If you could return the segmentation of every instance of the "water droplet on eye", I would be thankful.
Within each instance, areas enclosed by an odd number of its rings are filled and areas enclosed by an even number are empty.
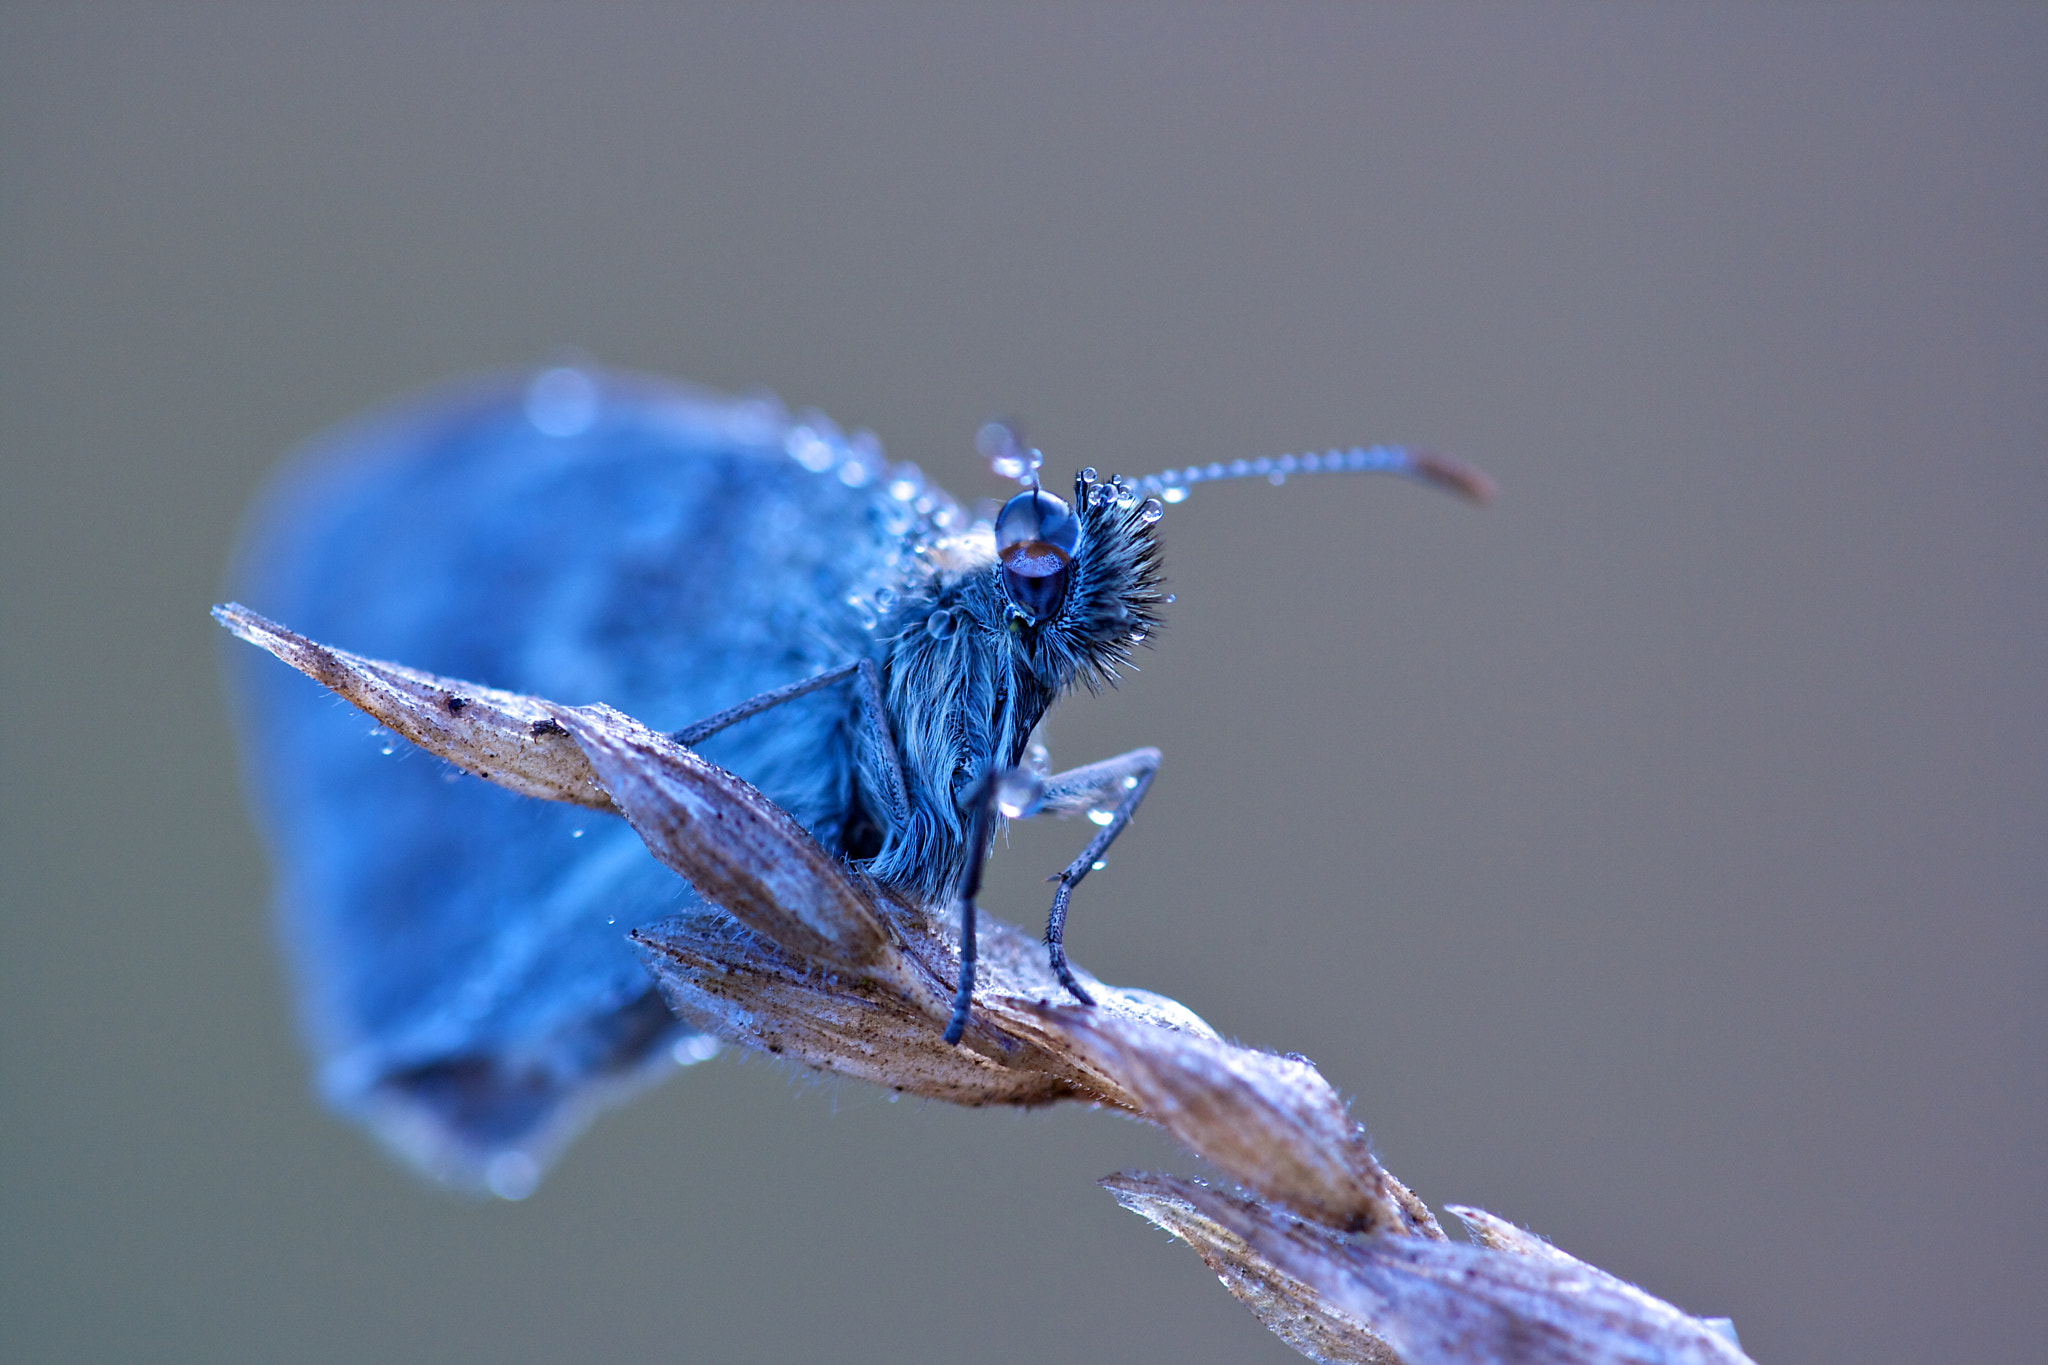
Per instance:
[[[521,1151],[505,1151],[493,1157],[486,1168],[485,1184],[493,1195],[506,1201],[520,1201],[531,1195],[537,1186],[540,1174],[538,1165],[533,1158]]]
[[[1115,820],[1115,809],[1095,809],[1088,812],[1087,817],[1091,822],[1099,826],[1107,826]]]
[[[1147,498],[1139,506],[1139,521],[1148,524],[1156,523],[1163,517],[1164,505],[1159,498]],[[1180,492],[1181,496],[1185,496],[1184,490],[1174,489],[1167,492],[1169,497],[1176,492]]]
[[[570,836],[573,839],[579,839],[585,836],[585,830],[579,827],[572,830]]]
[[[1027,768],[1011,770],[1003,776],[998,785],[996,796],[997,809],[1006,819],[1023,818],[1036,812],[1043,798],[1044,782],[1038,774]]]
[[[569,437],[582,434],[594,424],[598,412],[599,396],[597,386],[590,376],[575,368],[559,367],[540,372],[529,384],[525,399],[525,412],[530,423],[542,434],[555,437]]]
[[[954,633],[957,625],[955,615],[950,609],[940,608],[928,615],[924,623],[926,632],[934,639],[946,639]]]
[[[1187,487],[1176,485],[1165,489],[1163,495],[1164,500],[1168,503],[1178,503],[1184,501],[1188,495]]]

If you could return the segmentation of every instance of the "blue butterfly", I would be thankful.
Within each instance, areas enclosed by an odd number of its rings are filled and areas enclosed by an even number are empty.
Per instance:
[[[1030,485],[980,522],[908,464],[888,464],[874,438],[764,400],[728,400],[642,377],[559,368],[466,384],[376,414],[313,443],[253,510],[231,586],[253,608],[323,642],[440,674],[571,703],[602,701],[674,736],[759,788],[850,864],[929,904],[962,903],[964,963],[948,1041],[958,1040],[973,998],[973,901],[996,818],[1088,811],[1100,828],[1057,878],[1046,940],[1054,971],[1087,1004],[1060,947],[1068,899],[1141,802],[1160,757],[1150,748],[1050,775],[1032,736],[1047,708],[1070,687],[1100,688],[1156,628],[1162,605],[1154,528],[1166,504],[1204,480],[1355,469],[1404,473],[1483,498],[1484,480],[1454,463],[1386,448],[1210,465],[1125,481],[1082,470],[1070,502],[1037,486],[1038,456],[998,423],[977,438],[995,469]],[[518,796],[409,749],[308,680],[251,651],[234,654],[254,800],[275,850],[278,905],[325,1097],[427,1173],[453,1185],[518,1197],[597,1108],[716,1045],[673,1017],[624,938],[628,930],[698,906],[689,887],[655,861],[623,820]]]

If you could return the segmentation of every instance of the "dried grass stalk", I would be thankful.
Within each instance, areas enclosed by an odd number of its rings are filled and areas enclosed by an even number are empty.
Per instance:
[[[214,613],[229,630],[320,681],[397,733],[467,771],[529,796],[611,811],[628,820],[656,857],[691,883],[708,908],[637,929],[631,937],[668,1002],[680,1016],[725,1040],[920,1096],[966,1105],[1038,1105],[1080,1099],[1155,1124],[1250,1193],[1235,1193],[1174,1176],[1126,1174],[1102,1182],[1124,1204],[1188,1243],[1262,1322],[1310,1359],[1424,1365],[1483,1362],[1744,1362],[1731,1331],[1690,1316],[1490,1215],[1457,1207],[1474,1244],[1450,1243],[1425,1205],[1375,1160],[1362,1127],[1310,1061],[1234,1045],[1178,1002],[1077,974],[1099,1003],[1091,1009],[1068,1003],[1034,938],[984,919],[973,1021],[960,1047],[941,1041],[960,955],[951,907],[915,904],[841,863],[756,789],[677,743],[604,706],[571,707],[343,653],[230,604]]]

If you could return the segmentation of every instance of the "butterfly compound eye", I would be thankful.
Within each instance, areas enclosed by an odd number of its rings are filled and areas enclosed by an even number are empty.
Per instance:
[[[1080,523],[1065,500],[1039,489],[1018,494],[1005,504],[995,522],[995,536],[1005,591],[1012,604],[1033,622],[1043,621],[1057,611],[1064,599],[1080,535]]]

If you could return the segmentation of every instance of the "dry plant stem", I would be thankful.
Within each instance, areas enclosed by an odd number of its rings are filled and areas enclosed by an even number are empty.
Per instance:
[[[1124,1204],[1188,1242],[1242,1301],[1291,1346],[1317,1360],[1425,1364],[1492,1360],[1730,1362],[1747,1359],[1712,1327],[1490,1216],[1461,1208],[1476,1245],[1450,1244],[1425,1205],[1378,1163],[1343,1101],[1309,1061],[1231,1044],[1178,1002],[1076,973],[1098,1005],[1069,1004],[1037,940],[985,919],[977,937],[983,970],[962,1046],[942,1042],[961,950],[949,906],[917,905],[844,864],[750,785],[641,723],[603,706],[572,707],[356,656],[310,641],[235,604],[215,609],[221,624],[337,692],[400,735],[471,773],[530,796],[610,811],[626,818],[656,858],[690,882],[706,907],[633,931],[632,939],[670,1006],[683,1018],[726,1040],[912,1094],[967,1105],[1039,1105],[1070,1099],[1106,1106],[1156,1125],[1252,1193],[1236,1195],[1176,1177],[1125,1175],[1104,1182]]]

